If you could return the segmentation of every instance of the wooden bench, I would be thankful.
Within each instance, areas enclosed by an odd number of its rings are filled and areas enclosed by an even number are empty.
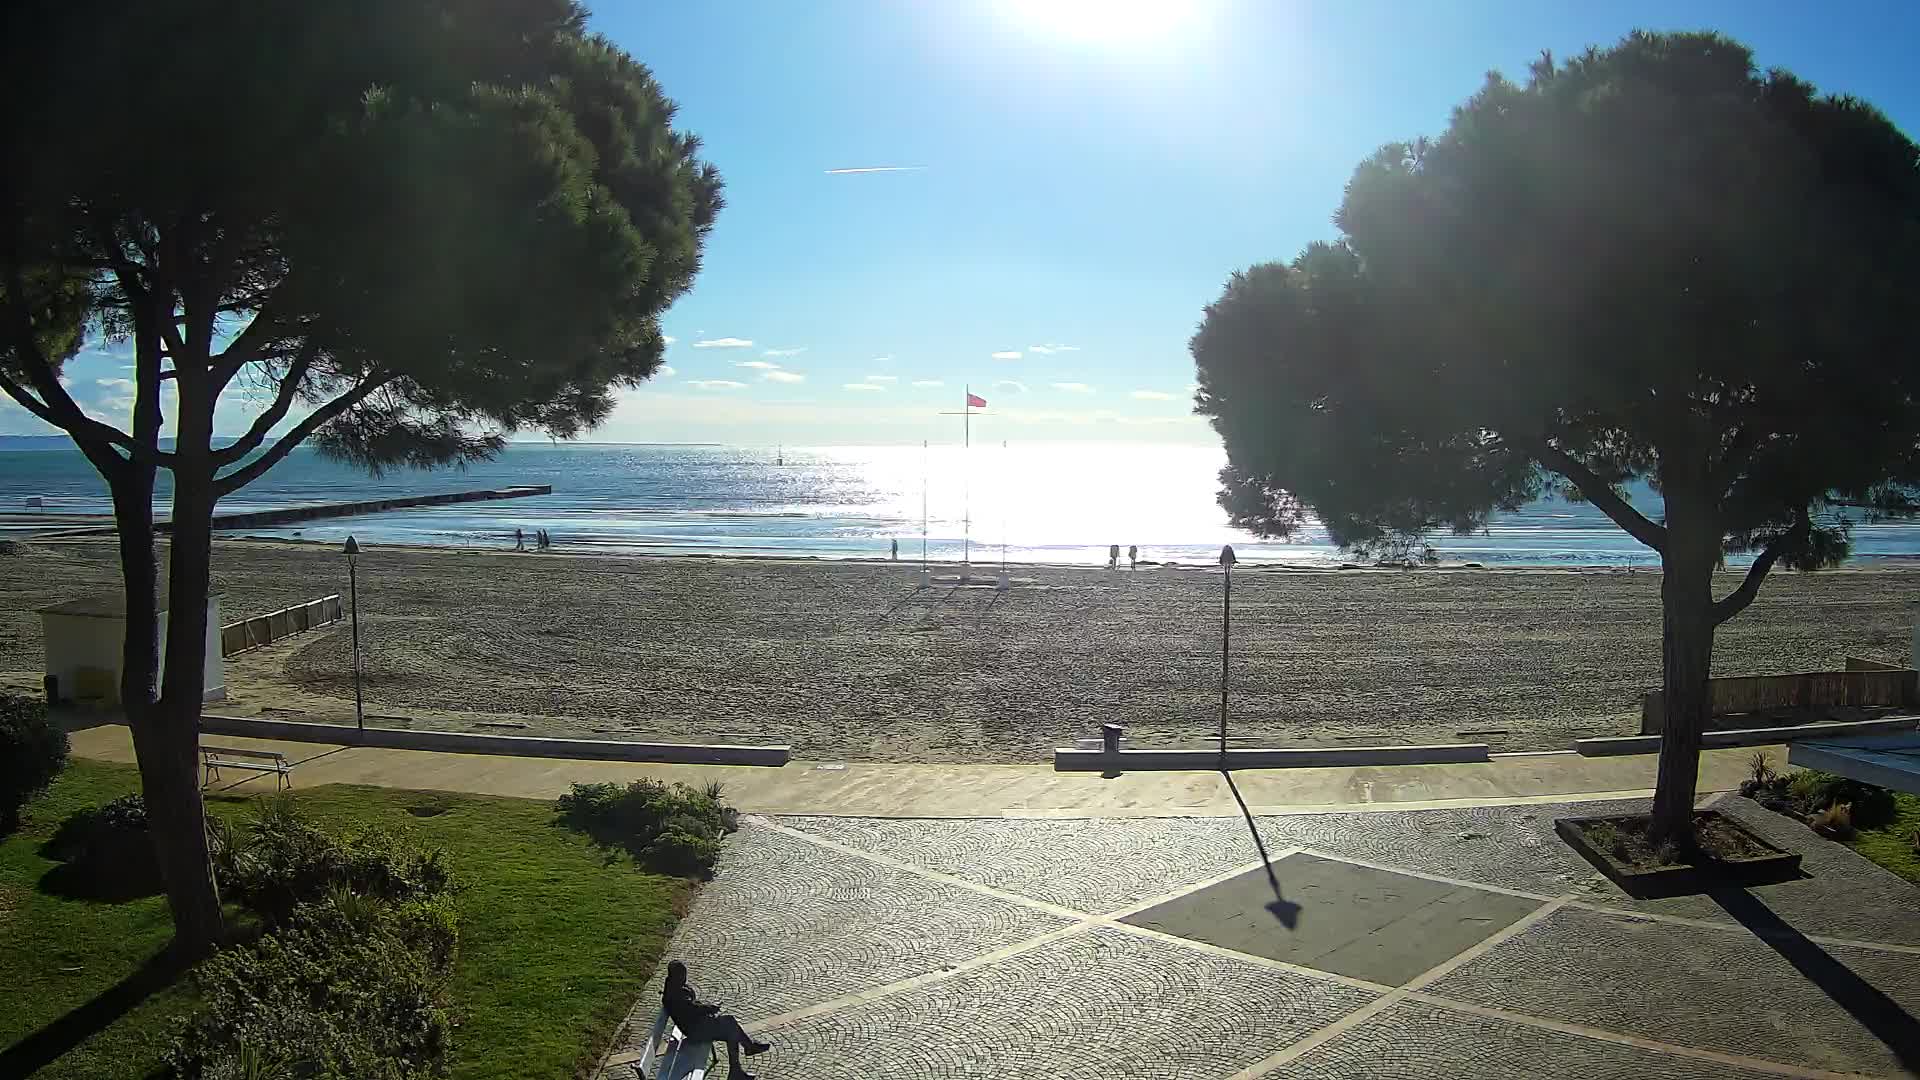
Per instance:
[[[221,768],[274,773],[276,778],[276,792],[283,786],[291,787],[291,764],[282,752],[204,745],[200,748],[203,756],[203,788],[219,780]]]
[[[637,1060],[632,1063],[637,1075],[645,1080],[703,1080],[707,1072],[718,1061],[714,1045],[710,1042],[688,1042],[663,1008],[659,1012]]]

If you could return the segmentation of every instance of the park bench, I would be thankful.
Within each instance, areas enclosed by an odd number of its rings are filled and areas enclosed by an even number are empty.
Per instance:
[[[224,768],[275,773],[277,792],[283,785],[291,787],[291,765],[282,752],[204,745],[200,748],[203,756],[203,788],[220,779],[220,770]]]
[[[689,1042],[662,1007],[658,1014],[638,1059],[633,1063],[638,1075],[646,1080],[703,1080],[707,1072],[718,1060],[712,1042]]]

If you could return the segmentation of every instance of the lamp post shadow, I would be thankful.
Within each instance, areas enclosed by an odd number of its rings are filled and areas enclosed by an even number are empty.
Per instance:
[[[1297,927],[1302,905],[1285,899],[1283,890],[1249,807],[1239,791],[1230,770],[1222,768],[1221,773],[1240,808],[1274,894],[1274,900],[1264,906],[1283,926],[1291,930]]]

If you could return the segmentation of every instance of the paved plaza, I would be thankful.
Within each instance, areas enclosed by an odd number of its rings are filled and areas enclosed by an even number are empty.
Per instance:
[[[754,1067],[767,1080],[990,1077],[1149,1078],[1698,1078],[1903,1076],[1920,1070],[1920,890],[1791,821],[1733,797],[1718,804],[1776,843],[1804,854],[1803,879],[1722,894],[1641,901],[1619,892],[1552,833],[1555,817],[1633,809],[1632,800],[1256,817],[1257,833],[1244,818],[936,819],[750,816],[730,842],[720,872],[696,900],[669,951],[690,964],[694,985],[775,1045]],[[658,1006],[657,984],[640,1000],[628,1028],[643,1038]],[[633,1076],[631,1035],[603,1073],[618,1080]]]

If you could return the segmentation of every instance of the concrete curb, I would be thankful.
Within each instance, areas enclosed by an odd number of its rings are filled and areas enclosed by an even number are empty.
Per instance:
[[[1304,748],[1228,748],[1225,753],[1226,768],[1259,769],[1489,762],[1488,744],[1437,744],[1416,746]],[[1215,770],[1223,766],[1220,750],[1134,749],[1111,754],[1102,751],[1058,747],[1053,754],[1055,771]]]
[[[1784,743],[1803,738],[1896,733],[1914,730],[1920,717],[1906,716],[1864,721],[1810,724],[1768,728],[1740,729],[1702,733],[1702,749],[1711,749]],[[1575,748],[1582,756],[1605,756],[1659,753],[1662,737],[1658,735],[1588,738],[1575,740]]]
[[[430,751],[516,756],[688,764],[744,765],[778,767],[787,764],[791,747],[718,744],[681,744],[572,739],[381,728],[360,729],[344,725],[203,715],[200,728],[203,733],[240,737]]]

